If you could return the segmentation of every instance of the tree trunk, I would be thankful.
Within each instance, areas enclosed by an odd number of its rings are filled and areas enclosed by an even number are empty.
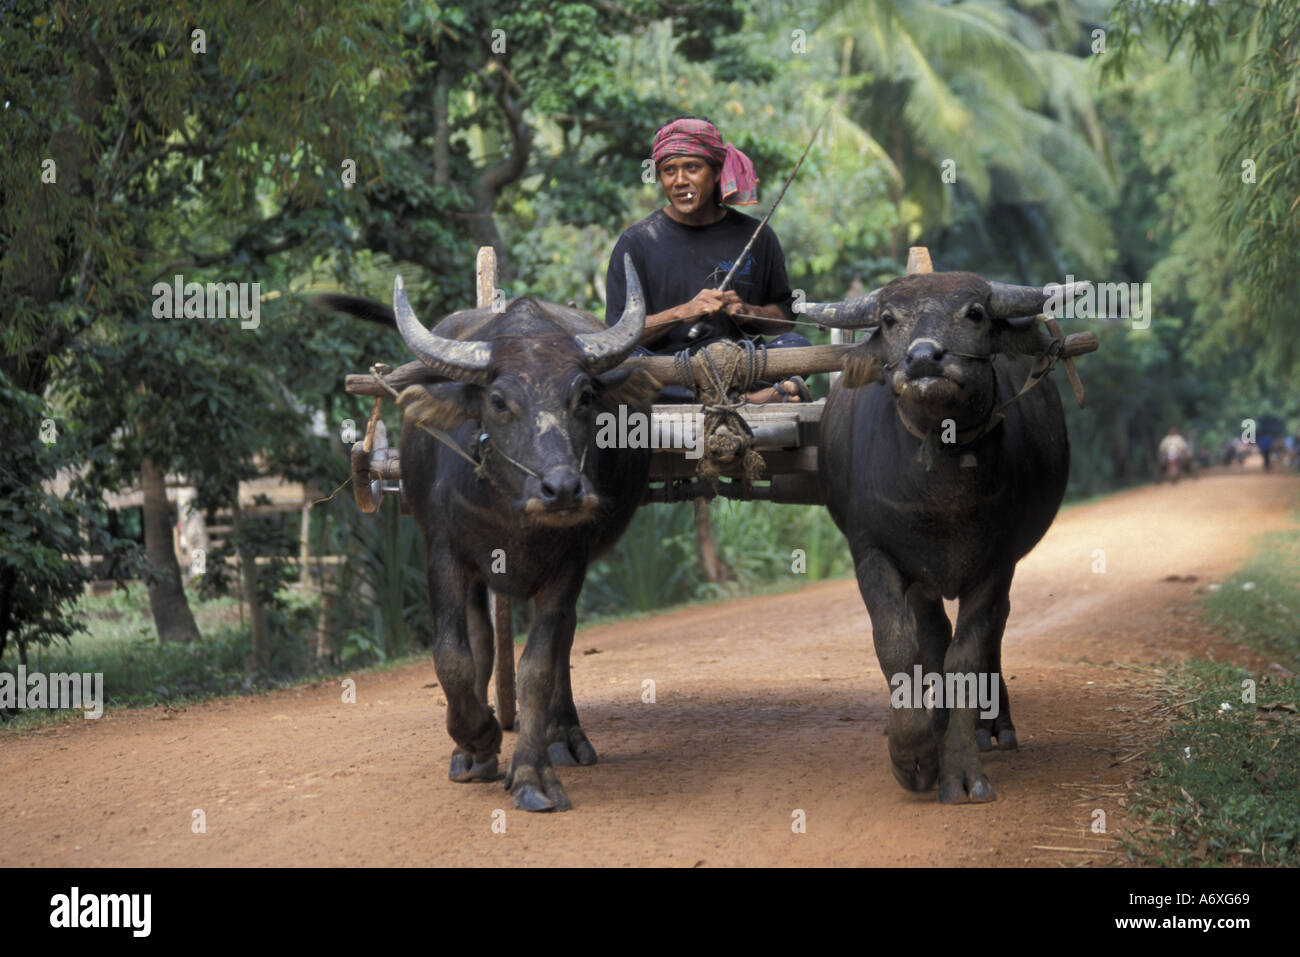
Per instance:
[[[694,503],[698,546],[702,571],[706,580],[711,583],[720,584],[729,579],[730,573],[718,554],[712,532],[709,502],[703,498],[695,498]]]
[[[236,489],[232,510],[232,533],[239,562],[244,598],[249,607],[249,620],[251,635],[251,648],[245,666],[246,671],[253,672],[269,668],[270,662],[269,633],[264,609],[260,601],[256,557],[249,549],[244,539],[245,526],[243,514]]]
[[[332,633],[330,625],[333,611],[337,601],[335,588],[329,578],[323,575],[321,585],[321,603],[317,621],[316,648],[316,655],[318,659],[334,662],[335,658],[335,652]]]
[[[200,634],[187,601],[175,552],[169,508],[166,497],[165,474],[147,459],[142,463],[143,520],[146,548],[149,559],[159,572],[159,578],[148,585],[150,604],[160,642],[176,641],[191,642],[199,638]]]
[[[13,609],[12,600],[17,578],[17,572],[12,568],[7,568],[0,577],[0,632],[0,661],[2,661],[7,645],[8,637],[13,625]]]
[[[331,573],[332,566],[322,560],[317,563],[314,574],[316,587],[322,597],[317,621],[316,638],[316,655],[318,659],[333,661],[335,652],[330,625],[332,614],[336,601],[336,595],[334,577]],[[327,508],[321,512],[321,555],[322,559],[330,554],[329,521],[329,512]]]

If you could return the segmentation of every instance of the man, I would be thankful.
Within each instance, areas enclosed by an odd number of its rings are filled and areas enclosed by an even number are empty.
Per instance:
[[[768,348],[810,345],[806,338],[790,331],[793,326],[792,298],[779,239],[765,226],[724,292],[717,289],[758,226],[758,221],[727,207],[757,203],[757,181],[750,160],[730,143],[725,143],[716,128],[705,119],[681,118],[666,125],[655,135],[652,156],[668,205],[623,231],[611,255],[606,282],[606,316],[620,316],[626,296],[622,263],[624,253],[631,255],[645,290],[648,312],[640,354],[674,354],[686,348],[693,352],[713,341],[775,335]],[[808,401],[810,397],[802,378],[794,377],[774,386],[766,386],[748,395],[751,402]],[[689,399],[683,390],[665,390],[666,398]]]
[[[1162,474],[1175,482],[1190,461],[1191,451],[1187,442],[1179,433],[1176,426],[1171,426],[1167,434],[1161,441],[1158,448],[1158,454],[1161,466]]]
[[[1271,457],[1274,444],[1274,437],[1270,431],[1266,431],[1259,435],[1257,439],[1257,444],[1263,459],[1263,466],[1265,470],[1271,469]]]

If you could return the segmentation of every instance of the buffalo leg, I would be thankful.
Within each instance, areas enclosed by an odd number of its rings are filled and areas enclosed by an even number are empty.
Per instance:
[[[571,676],[571,653],[574,633],[572,629],[558,635],[553,645],[553,667],[557,678],[547,717],[548,754],[554,766],[591,765],[597,763],[597,754],[581,727],[573,698]]]
[[[946,676],[976,675],[976,688],[989,679],[987,672],[982,672],[992,660],[989,650],[999,646],[1009,612],[1009,592],[1011,576],[1010,571],[993,575],[962,597],[953,640],[945,657],[944,670]],[[948,718],[940,753],[939,798],[942,803],[988,802],[995,800],[996,795],[983,769],[976,738],[976,729],[979,718],[979,703],[967,700],[964,707],[953,707],[954,702],[944,701]]]
[[[857,580],[872,623],[874,644],[879,664],[892,689],[894,676],[902,675],[911,682],[915,665],[921,664],[922,657],[917,635],[916,620],[907,599],[907,586],[898,570],[879,549],[867,549],[855,554]],[[892,770],[899,783],[911,791],[925,791],[933,786],[940,771],[933,715],[924,708],[914,707],[912,695],[908,694],[902,707],[891,707],[888,734]]]
[[[917,581],[907,591],[908,605],[914,620],[923,674],[933,674],[942,672],[947,651],[952,639],[952,627],[945,610],[941,596]],[[946,725],[946,711],[937,707],[930,716],[936,734],[941,736]]]
[[[518,666],[517,685],[519,702],[518,735],[515,751],[505,782],[516,808],[531,811],[568,810],[571,803],[560,782],[549,753],[548,720],[552,703],[557,695],[562,669],[556,666],[559,648],[567,656],[576,626],[576,605],[585,573],[585,553],[561,562],[562,573],[534,595],[534,620]]]
[[[468,618],[477,617],[470,607],[474,590],[465,579],[465,572],[450,556],[431,551],[427,558],[429,592],[435,627],[434,659],[435,669],[447,700],[447,729],[456,746],[450,763],[449,778],[458,782],[494,780],[498,777],[498,758],[502,737],[501,727],[486,702],[486,682],[480,678],[481,667],[474,650]]]
[[[976,731],[976,740],[981,751],[993,750],[995,740],[998,750],[1014,750],[1018,748],[1018,742],[1011,716],[1006,678],[1001,666],[1001,635],[998,640],[986,649],[987,654],[986,673],[998,675],[999,698],[997,715],[992,718],[979,718]]]
[[[484,707],[488,707],[488,688],[493,670],[495,648],[493,631],[489,615],[486,586],[479,581],[470,586],[466,610],[468,637],[475,670],[475,695]]]

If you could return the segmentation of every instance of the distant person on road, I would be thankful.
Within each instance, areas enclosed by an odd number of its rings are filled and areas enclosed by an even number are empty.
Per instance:
[[[1176,482],[1181,473],[1187,468],[1191,457],[1191,450],[1186,440],[1179,433],[1176,427],[1171,426],[1168,433],[1161,441],[1158,448],[1158,457],[1161,467],[1162,475]]]
[[[1186,459],[1190,453],[1189,447],[1187,442],[1178,431],[1176,427],[1171,426],[1167,434],[1159,444],[1159,456],[1162,462],[1166,462],[1175,459],[1182,461]]]
[[[1238,465],[1243,465],[1250,454],[1250,444],[1239,436],[1233,440],[1236,453],[1236,460]]]
[[[1265,433],[1258,436],[1257,443],[1262,456],[1265,470],[1269,470],[1271,466],[1271,455],[1274,444],[1274,436],[1270,433]]]

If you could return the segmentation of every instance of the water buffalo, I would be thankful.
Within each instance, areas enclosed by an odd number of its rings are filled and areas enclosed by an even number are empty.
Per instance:
[[[515,807],[531,811],[566,810],[571,805],[553,766],[596,763],[597,756],[580,725],[572,694],[569,659],[576,623],[576,605],[589,562],[621,536],[646,492],[650,450],[597,448],[591,418],[622,404],[646,414],[659,385],[648,373],[615,368],[636,346],[644,326],[645,307],[637,272],[624,260],[629,294],[622,316],[611,328],[584,312],[524,298],[512,299],[501,312],[486,308],[453,312],[429,332],[415,317],[397,277],[392,317],[410,349],[443,381],[408,388],[402,393],[403,419],[400,450],[404,497],[425,538],[429,598],[435,625],[434,665],[447,700],[447,728],[456,745],[449,768],[452,781],[497,780],[502,729],[486,699],[494,651],[487,602],[488,588],[516,600],[533,600],[533,623],[518,667],[519,735],[506,783]],[[386,307],[347,297],[321,297],[326,306],[385,319]]]
[[[977,752],[1017,745],[999,659],[1015,565],[1045,534],[1062,500],[1068,476],[1068,439],[1061,402],[1054,383],[1046,380],[1011,401],[1046,363],[1034,364],[1051,339],[1033,320],[1049,297],[1039,288],[990,283],[975,274],[956,272],[906,275],[858,300],[805,306],[805,315],[825,325],[870,330],[845,363],[845,373],[830,395],[821,423],[819,477],[831,516],[848,540],[860,589],[871,620],[877,657],[893,691],[888,734],[893,773],[905,788],[922,792],[937,783],[943,803],[984,802],[996,799]],[[913,680],[933,674],[942,680],[927,708]],[[960,599],[955,632],[941,599]],[[983,710],[974,701],[977,689],[989,695]]]

